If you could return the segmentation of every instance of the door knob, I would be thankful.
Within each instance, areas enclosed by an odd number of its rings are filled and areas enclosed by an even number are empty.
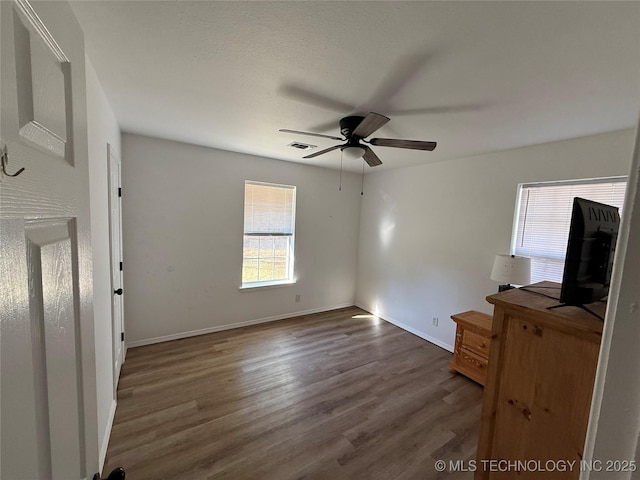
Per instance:
[[[123,289],[121,288],[116,289],[118,290],[114,290],[114,294],[118,295],[122,295],[123,293]]]

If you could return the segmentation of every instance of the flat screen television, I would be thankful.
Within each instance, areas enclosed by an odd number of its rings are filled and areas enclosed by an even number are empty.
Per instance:
[[[577,197],[574,199],[560,299],[561,304],[579,306],[588,304],[602,299],[608,295],[615,249],[620,221],[618,208]]]

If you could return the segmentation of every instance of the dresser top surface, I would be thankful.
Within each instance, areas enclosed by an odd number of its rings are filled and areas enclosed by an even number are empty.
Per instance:
[[[488,302],[505,309],[509,309],[544,317],[548,321],[567,327],[601,334],[603,329],[603,321],[582,308],[574,306],[562,306],[558,308],[549,309],[559,304],[560,284],[553,282],[540,282],[523,288],[517,288],[491,295],[486,298]],[[596,302],[585,306],[592,312],[604,318],[607,303],[601,302]]]
[[[468,326],[475,327],[488,333],[490,333],[492,329],[492,316],[487,314],[476,311],[468,311],[461,313],[452,315],[451,318],[458,323]]]

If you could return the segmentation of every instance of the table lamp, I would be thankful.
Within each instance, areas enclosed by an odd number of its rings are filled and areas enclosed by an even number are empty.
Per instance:
[[[526,285],[530,283],[530,258],[511,255],[505,255],[499,254],[495,256],[493,267],[490,275],[490,279],[501,283],[498,290],[500,292],[514,288],[511,284],[522,285]]]

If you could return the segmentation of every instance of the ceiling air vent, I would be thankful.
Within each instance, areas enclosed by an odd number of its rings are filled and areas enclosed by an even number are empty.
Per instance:
[[[301,150],[313,149],[318,147],[315,145],[307,144],[299,142],[293,142],[289,144],[287,145]]]

